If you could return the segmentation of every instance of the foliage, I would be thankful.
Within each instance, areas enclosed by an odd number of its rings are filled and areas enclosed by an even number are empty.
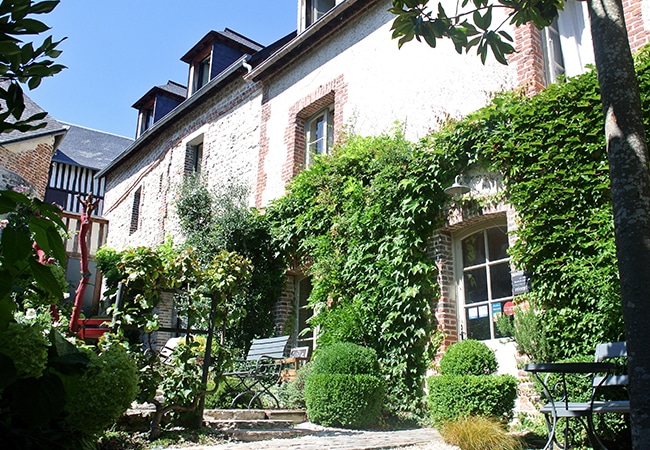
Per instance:
[[[508,433],[503,424],[496,420],[480,416],[464,416],[452,421],[446,422],[442,427],[440,431],[445,441],[450,444],[457,446],[462,450],[522,450],[522,443],[519,438]]]
[[[44,119],[47,113],[39,113],[26,118],[22,118],[25,107],[22,88],[19,83],[26,83],[31,91],[39,86],[43,78],[55,75],[66,67],[53,62],[62,53],[57,48],[61,41],[54,41],[50,35],[36,48],[32,42],[23,42],[23,36],[36,36],[48,30],[49,26],[31,16],[50,13],[58,4],[59,0],[49,1],[13,0],[0,3],[0,21],[2,25],[2,33],[0,37],[1,54],[0,59],[0,78],[3,82],[0,86],[0,99],[3,103],[0,113],[0,132],[9,132],[15,130],[22,132],[42,128],[47,124],[45,122],[33,123]]]
[[[454,176],[436,168],[430,176],[429,167],[423,166],[412,145],[397,132],[393,134],[368,138],[352,136],[330,156],[323,157],[293,179],[289,187],[289,193],[268,207],[267,214],[274,225],[277,245],[298,265],[301,261],[312,277],[313,290],[308,301],[316,314],[310,323],[312,327],[319,326],[318,344],[325,347],[335,342],[351,342],[376,349],[384,374],[392,380],[389,389],[395,404],[406,410],[419,409],[421,400],[423,377],[431,359],[426,347],[433,327],[431,303],[435,296],[435,265],[426,255],[426,243],[437,225],[439,207],[444,201],[443,184]]]
[[[66,421],[69,428],[76,430],[93,433],[100,432],[114,423],[120,415],[126,411],[137,396],[139,378],[135,362],[121,345],[116,344],[109,346],[98,354],[89,353],[90,360],[86,369],[80,379],[75,383],[74,390],[69,387],[68,397],[65,407],[68,414]]]
[[[532,2],[523,2],[515,0],[471,0],[473,8],[468,8],[469,0],[464,0],[458,4],[454,15],[449,16],[440,1],[434,12],[429,7],[429,0],[418,1],[408,0],[393,0],[393,7],[389,11],[397,16],[392,26],[393,38],[398,38],[399,47],[415,38],[420,41],[422,37],[429,46],[436,47],[438,38],[450,38],[459,54],[476,46],[482,62],[485,63],[489,49],[500,64],[507,64],[506,55],[514,53],[513,38],[505,31],[501,29],[507,22],[516,26],[531,22],[539,29],[548,26],[563,6],[563,0],[544,0]],[[505,11],[505,19],[494,13],[498,10]],[[500,22],[493,27],[493,15]]]
[[[379,375],[379,364],[376,351],[374,349],[360,346],[356,344],[340,342],[341,343],[335,343],[323,349],[319,348],[317,353],[314,358],[312,372],[316,374],[360,374]]]
[[[49,341],[43,333],[43,328],[37,324],[30,324],[10,322],[4,330],[0,332],[0,352],[8,357],[12,360],[16,371],[16,375],[21,378],[38,378],[42,376],[47,366],[47,361]]]
[[[306,405],[304,395],[304,391],[306,379],[313,371],[313,362],[308,362],[296,371],[296,375],[294,381],[282,383],[279,387],[278,394],[277,396],[283,408],[292,409],[305,409]]]
[[[494,351],[488,348],[486,344],[475,340],[468,339],[451,345],[445,352],[440,361],[440,371],[441,375],[490,375],[496,372],[498,365]]]
[[[306,379],[304,392],[305,400],[310,421],[326,426],[340,426],[346,428],[365,428],[376,424],[380,416],[384,398],[385,384],[381,378],[371,375],[333,374],[319,374],[313,373]]]
[[[428,378],[427,384],[429,409],[433,423],[439,426],[444,423],[465,416],[471,415],[491,417],[507,422],[512,417],[515,400],[517,396],[517,381],[512,375],[441,375]]]
[[[237,182],[230,182],[212,190],[197,176],[186,177],[179,188],[175,205],[181,221],[181,227],[186,239],[186,244],[197,248],[197,256],[202,263],[210,261],[214,254],[224,250],[237,252],[251,261],[253,268],[250,280],[241,294],[234,296],[228,300],[228,311],[230,322],[225,335],[226,341],[231,347],[246,350],[253,338],[271,335],[274,327],[271,311],[280,294],[284,279],[284,265],[272,243],[269,225],[266,216],[247,206],[249,192],[245,186]]]

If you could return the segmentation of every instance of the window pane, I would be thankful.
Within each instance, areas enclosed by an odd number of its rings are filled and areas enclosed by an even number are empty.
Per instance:
[[[466,238],[462,241],[463,267],[466,267],[484,263],[486,260],[485,256],[484,233],[481,231]]]
[[[492,299],[497,299],[512,296],[512,288],[509,262],[505,262],[490,267],[491,286],[492,294]]]
[[[485,267],[482,267],[465,272],[463,278],[465,294],[465,303],[468,304],[488,300],[487,279],[486,271]]]
[[[493,261],[503,259],[508,257],[507,251],[508,247],[508,238],[506,233],[499,227],[487,229],[488,247],[488,253],[489,260]]]
[[[488,305],[479,306],[466,308],[467,337],[470,339],[483,340],[491,339],[490,326],[490,318],[488,312]]]

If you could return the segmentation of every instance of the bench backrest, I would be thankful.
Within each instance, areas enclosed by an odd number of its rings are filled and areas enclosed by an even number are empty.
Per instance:
[[[246,357],[246,361],[256,361],[264,357],[276,359],[281,359],[285,357],[287,344],[290,336],[280,336],[278,337],[260,339],[254,339]]]
[[[627,357],[626,342],[605,343],[596,345],[595,359],[597,362],[604,361],[615,358],[623,358]],[[594,377],[593,386],[623,386],[628,385],[629,379],[627,374],[616,374],[603,377],[601,376]]]

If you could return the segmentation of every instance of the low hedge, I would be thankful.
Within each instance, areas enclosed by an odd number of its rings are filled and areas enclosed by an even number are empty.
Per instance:
[[[485,343],[476,340],[468,339],[456,343],[450,346],[445,352],[440,362],[440,373],[443,375],[489,375],[493,374],[497,371],[498,365],[494,351],[489,348]]]
[[[319,347],[318,351],[314,359],[313,374],[363,374],[374,375],[380,372],[377,353],[374,349],[361,346],[353,343],[339,342],[323,348]]]
[[[385,393],[385,385],[383,379],[372,375],[362,374],[318,374],[312,373],[307,378],[305,384],[304,395],[310,421],[325,426],[336,426],[357,429],[366,428],[377,423],[382,410]]]
[[[477,375],[467,375],[463,376],[451,375],[432,376],[428,380],[428,402],[432,421],[437,426],[451,420],[470,415],[492,417],[503,420],[508,420],[512,418],[512,412],[517,394],[517,380],[512,375],[497,375],[493,376]]]

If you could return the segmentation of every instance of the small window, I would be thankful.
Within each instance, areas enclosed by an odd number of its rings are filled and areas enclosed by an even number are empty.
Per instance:
[[[312,289],[311,277],[304,277],[296,285],[296,290],[295,297],[296,301],[295,306],[295,321],[294,325],[296,331],[293,337],[293,343],[294,347],[308,346],[310,349],[310,353],[314,350],[316,334],[311,328],[308,322],[313,315],[313,311],[308,302]]]
[[[154,111],[153,104],[150,108],[142,109],[140,112],[140,121],[138,133],[138,136],[142,135],[143,133],[153,125]]]
[[[201,168],[203,156],[203,139],[202,135],[199,139],[195,139],[191,142],[187,144],[186,149],[184,171],[186,175],[194,173],[201,173]]]
[[[211,57],[207,56],[196,64],[194,72],[194,92],[198,91],[202,87],[207,84],[210,80],[210,71]]]
[[[140,187],[135,191],[133,200],[131,220],[130,229],[130,234],[134,233],[138,230],[139,224],[139,219],[141,203],[141,196],[142,188]]]
[[[462,268],[458,282],[459,298],[462,306],[461,321],[464,325],[461,338],[467,338],[479,340],[487,340],[503,337],[499,332],[496,326],[496,322],[503,314],[505,303],[512,301],[512,285],[510,271],[510,259],[508,253],[508,235],[502,227],[492,227],[474,233],[464,238],[457,244],[455,258],[459,258]]]
[[[333,121],[334,111],[332,105],[322,110],[306,121],[306,165],[308,166],[313,162],[316,155],[330,154],[333,146],[334,137]]]
[[[555,18],[549,26],[542,30],[542,36],[543,44],[545,80],[547,85],[556,82],[559,76],[565,73],[564,63],[560,39],[560,35],[557,18]]]

